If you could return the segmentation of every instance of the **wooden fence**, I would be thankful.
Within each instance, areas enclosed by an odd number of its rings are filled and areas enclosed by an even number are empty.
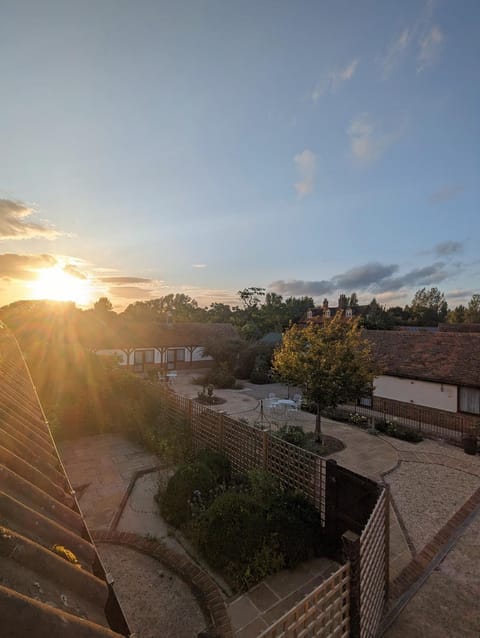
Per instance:
[[[350,478],[353,487],[356,482],[359,503],[352,505],[349,529],[356,529],[358,533],[351,532],[343,533],[346,562],[340,569],[262,634],[262,638],[291,637],[299,638],[314,637],[328,638],[335,637],[373,638],[379,626],[388,589],[389,521],[389,505],[388,492],[371,481],[301,448],[288,443],[271,434],[180,396],[166,388],[164,395],[166,409],[174,416],[187,417],[191,431],[194,449],[208,448],[223,452],[230,460],[234,469],[243,472],[255,469],[263,469],[276,475],[285,486],[303,493],[320,513],[324,531],[338,528],[339,516],[345,522],[346,514],[339,505],[347,503],[339,491],[342,484],[338,477]]]
[[[350,594],[350,566],[348,562],[340,568],[299,603],[260,635],[260,638],[305,638],[309,637],[328,638],[335,636],[335,638],[348,638],[350,634],[349,600]]]
[[[388,593],[388,587],[389,575],[388,571],[389,561],[389,493],[387,489],[382,488],[380,495],[368,521],[360,536],[360,563],[359,567],[360,603],[360,638],[372,638],[376,635],[382,616]]]

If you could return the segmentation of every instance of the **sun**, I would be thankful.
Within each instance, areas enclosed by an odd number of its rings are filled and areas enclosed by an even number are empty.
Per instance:
[[[60,267],[55,267],[38,271],[37,279],[31,282],[31,286],[33,298],[38,299],[47,299],[57,301],[72,301],[80,305],[86,305],[90,303],[91,299],[91,286],[90,282],[87,278],[83,279],[70,275]]]

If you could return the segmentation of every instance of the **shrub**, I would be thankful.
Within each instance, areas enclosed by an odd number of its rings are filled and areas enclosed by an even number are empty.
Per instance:
[[[281,487],[279,479],[274,475],[268,472],[261,470],[251,470],[248,474],[250,492],[255,501],[262,505],[264,505],[281,493]]]
[[[192,517],[192,500],[195,496],[195,506],[199,508],[208,506],[212,499],[216,484],[214,475],[206,465],[197,462],[180,467],[168,482],[165,493],[159,496],[161,505],[161,512],[166,521],[177,527],[184,527]]]
[[[217,483],[228,485],[231,480],[231,462],[224,454],[210,449],[203,449],[196,455],[196,461],[207,466],[213,475]]]
[[[274,434],[283,440],[287,442],[301,447],[305,444],[307,436],[305,432],[301,426],[290,426],[286,425],[288,426],[283,426]]]
[[[320,541],[321,528],[320,515],[304,496],[296,492],[286,491],[274,498],[268,508],[267,517],[270,534],[278,541],[278,549],[283,556],[286,567],[293,567],[302,561],[310,558],[314,555],[316,546]]]
[[[265,541],[267,528],[263,508],[250,495],[238,493],[227,492],[219,496],[199,520],[198,539],[199,546],[208,562],[215,568],[225,569],[231,576],[239,567],[243,572],[252,557],[259,553]]]
[[[375,428],[380,432],[389,436],[410,442],[415,443],[423,441],[423,435],[419,432],[405,427],[399,426],[396,422],[383,419],[375,421]]]

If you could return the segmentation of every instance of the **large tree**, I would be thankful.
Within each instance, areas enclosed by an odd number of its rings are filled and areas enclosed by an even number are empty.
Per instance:
[[[316,424],[316,439],[321,440],[321,412],[326,409],[335,407],[340,404],[357,399],[372,387],[375,370],[369,342],[362,335],[359,320],[347,321],[338,312],[333,319],[322,327],[311,323],[304,328],[294,325],[284,334],[282,344],[275,352],[273,360],[273,368],[284,381],[302,388],[305,398],[315,403],[317,411]]]
[[[430,289],[422,288],[416,292],[410,306],[410,311],[416,324],[422,326],[436,326],[440,323],[446,320],[448,309],[448,305],[444,295],[438,288],[434,287]]]

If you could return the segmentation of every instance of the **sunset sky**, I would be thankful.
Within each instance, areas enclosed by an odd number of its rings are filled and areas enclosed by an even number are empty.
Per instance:
[[[35,297],[71,298],[86,305],[107,294],[118,310],[136,300],[184,291],[205,305],[214,300],[234,303],[237,289],[260,285],[285,295],[312,295],[318,300],[356,291],[363,302],[375,296],[385,304],[406,304],[419,286],[439,286],[453,306],[480,292],[480,117],[480,3],[475,0],[402,1],[394,0],[266,1],[50,0],[0,1],[0,141],[0,304]]]

